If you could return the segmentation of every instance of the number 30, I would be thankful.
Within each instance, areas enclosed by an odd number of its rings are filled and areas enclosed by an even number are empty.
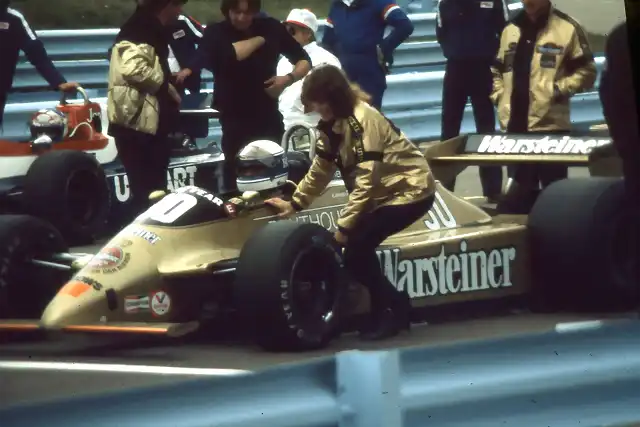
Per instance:
[[[191,209],[197,205],[197,198],[192,195],[183,193],[170,193],[157,203],[153,205],[146,211],[136,218],[136,222],[146,220],[150,220],[166,224],[170,224],[174,222]]]

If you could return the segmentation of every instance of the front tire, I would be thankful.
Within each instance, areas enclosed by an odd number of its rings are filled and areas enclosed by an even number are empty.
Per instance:
[[[68,247],[59,232],[47,222],[34,217],[23,215],[1,215],[0,220],[0,318],[20,318],[24,319],[39,318],[46,306],[69,277],[69,273],[50,270],[45,267],[34,265],[29,261],[40,258],[47,259],[51,254],[68,252]]]
[[[250,329],[257,343],[267,351],[301,351],[321,348],[327,345],[336,332],[344,293],[347,287],[342,264],[341,250],[327,230],[320,226],[289,221],[280,221],[264,225],[245,244],[240,255],[234,287],[234,302],[241,317]]]

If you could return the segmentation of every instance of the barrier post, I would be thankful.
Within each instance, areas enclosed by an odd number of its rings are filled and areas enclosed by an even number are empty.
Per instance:
[[[342,352],[337,355],[337,373],[338,385],[337,398],[341,414],[340,427],[396,427],[404,425],[401,404],[400,362],[398,350],[391,351],[377,351],[373,352],[353,351]]]

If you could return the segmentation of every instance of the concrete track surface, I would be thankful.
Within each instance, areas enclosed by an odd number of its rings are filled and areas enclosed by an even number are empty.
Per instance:
[[[268,354],[257,348],[237,342],[190,339],[173,341],[162,339],[72,336],[50,337],[46,340],[29,337],[0,341],[0,408],[16,404],[62,398],[183,380],[197,376],[226,376],[259,369],[273,365],[307,359],[347,349],[373,349],[428,345],[471,339],[495,337],[550,330],[558,323],[603,318],[598,315],[553,315],[519,314],[509,316],[414,327],[411,333],[380,343],[362,343],[354,336],[344,336],[324,351],[301,354]],[[458,183],[459,193],[466,196],[481,194],[475,168],[470,168],[460,176]],[[97,247],[77,248],[83,251],[95,251]],[[584,171],[577,171],[571,175],[582,175]]]

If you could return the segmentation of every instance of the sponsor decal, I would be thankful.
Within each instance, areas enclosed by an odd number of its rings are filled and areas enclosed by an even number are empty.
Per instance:
[[[149,296],[143,296],[137,295],[135,296],[125,296],[124,301],[124,309],[125,313],[130,314],[135,314],[149,311],[151,305]]]
[[[557,137],[547,135],[543,137],[537,138],[529,136],[513,136],[487,135],[482,137],[482,140],[475,152],[480,153],[511,154],[564,154],[587,155],[596,147],[608,144],[612,141],[610,138],[599,139],[574,137],[569,136]],[[466,150],[469,151],[474,152],[474,150]]]
[[[183,193],[195,195],[202,197],[220,207],[224,204],[223,200],[216,196],[201,188],[193,186],[186,186],[176,190],[176,193]]]
[[[512,286],[512,267],[517,256],[515,247],[504,247],[482,250],[468,251],[468,242],[461,240],[458,252],[448,252],[443,244],[438,255],[421,258],[403,258],[401,250],[396,248],[377,251],[383,272],[398,290],[406,290],[411,298],[420,298],[464,293],[495,289],[507,288]]]
[[[197,171],[197,166],[186,166],[184,167],[178,167],[170,168],[167,172],[167,189],[170,191],[174,191],[179,188],[192,185],[195,185],[195,175]],[[131,195],[128,178],[127,174],[119,174],[112,177],[114,188],[114,192],[116,197],[119,202],[127,202],[131,197]]]
[[[171,305],[171,298],[166,292],[162,291],[156,291],[151,294],[151,307],[152,313],[156,316],[162,316],[168,313],[170,309]]]
[[[340,192],[332,193],[332,198],[339,198],[348,197],[348,192],[345,190]]]
[[[149,231],[137,226],[130,226],[125,229],[126,233],[132,236],[138,237],[144,240],[153,245],[160,241],[161,239],[156,233]]]
[[[170,224],[176,221],[188,212],[198,204],[198,200],[194,195],[183,193],[170,193],[152,206],[136,218],[135,222],[140,222],[149,220],[166,224]]]
[[[186,34],[184,30],[180,30],[173,33],[173,37],[174,39],[178,39],[184,37]]]
[[[226,213],[229,217],[234,218],[237,216],[237,211],[236,207],[233,203],[227,202],[228,203],[224,203],[224,209]]]
[[[97,254],[92,259],[87,265],[93,272],[98,273],[109,274],[117,272],[125,268],[129,263],[131,255],[124,250],[121,246],[113,245],[104,248]]]
[[[0,22],[0,30],[8,30],[10,27],[10,23],[6,22]]]
[[[302,211],[301,214],[294,217],[296,222],[311,223],[319,225],[332,232],[338,231],[337,222],[340,215],[340,212],[344,205],[339,205],[337,206],[331,206],[326,208],[310,209]]]
[[[480,8],[488,9],[492,9],[494,6],[494,2],[492,1],[481,1],[480,4]]]
[[[86,277],[82,276],[78,276],[73,278],[68,282],[59,290],[58,294],[63,295],[68,295],[76,298],[93,288],[96,291],[100,291],[103,289],[103,285],[93,279]]]

